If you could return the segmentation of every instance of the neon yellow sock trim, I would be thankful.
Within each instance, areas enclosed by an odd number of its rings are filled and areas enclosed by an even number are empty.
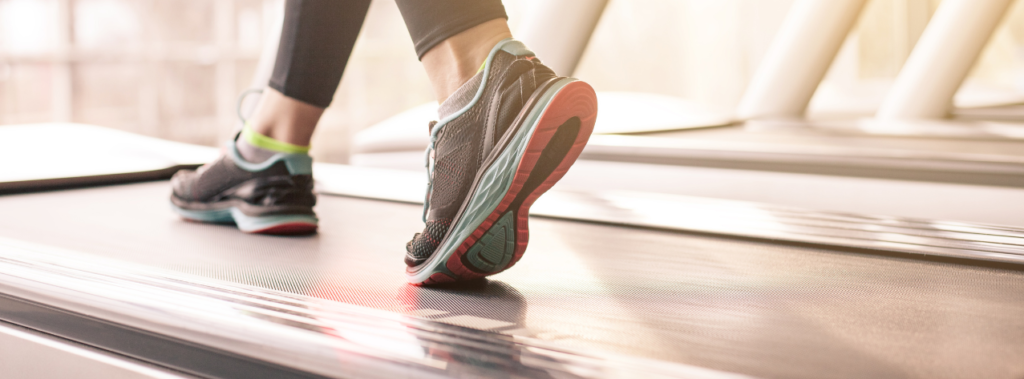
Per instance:
[[[248,143],[256,147],[277,152],[293,154],[308,154],[310,146],[301,146],[277,140],[254,131],[250,127],[247,122],[242,132],[241,138]]]
[[[478,73],[482,72],[485,67],[487,62],[486,63],[486,59],[481,65],[478,70],[477,73]]]

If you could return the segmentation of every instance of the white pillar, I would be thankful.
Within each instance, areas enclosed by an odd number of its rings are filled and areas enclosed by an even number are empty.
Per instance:
[[[254,75],[250,83],[250,88],[262,88],[266,86],[271,76],[275,64],[283,27],[285,2],[280,0],[264,1],[263,14],[263,22],[267,24],[263,29],[265,34],[264,41]]]
[[[232,123],[237,120],[236,111],[237,83],[236,85],[237,59],[235,45],[235,0],[219,0],[214,3],[213,21],[215,42],[217,46],[217,60],[215,68],[215,91],[216,115],[219,132],[215,137],[217,142],[232,138],[233,132]]]
[[[515,37],[525,43],[542,61],[559,75],[571,77],[607,4],[607,0],[544,0],[535,3],[528,11],[521,26],[518,30]]]
[[[944,0],[936,11],[897,77],[876,115],[879,119],[904,119],[941,118],[947,116],[951,107],[953,97],[1013,0]]]
[[[285,2],[280,0],[264,1],[263,14],[263,22],[269,24],[264,26],[265,38],[254,74],[249,85],[249,89],[263,89],[267,88],[275,64],[283,27]],[[262,95],[253,93],[245,97],[239,107],[239,112],[247,117],[251,117],[259,103]],[[233,134],[243,127],[242,121],[236,120]],[[240,94],[234,94],[231,98],[234,102]]]
[[[52,65],[51,90],[52,105],[51,110],[51,120],[59,122],[72,122],[74,105],[73,98],[73,76],[72,69],[73,51],[72,40],[73,8],[70,0],[62,0],[57,2],[58,13],[57,24],[57,39],[56,50],[57,62]]]
[[[742,119],[781,117],[801,117],[817,87],[822,80],[862,10],[866,0],[797,0],[792,6],[775,38],[748,86],[737,110],[737,118]]]

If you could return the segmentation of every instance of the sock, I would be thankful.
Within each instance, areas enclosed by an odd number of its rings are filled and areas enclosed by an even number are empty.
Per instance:
[[[309,146],[300,146],[277,140],[254,131],[246,124],[240,136],[236,141],[236,147],[244,160],[254,163],[258,163],[263,162],[275,155],[279,153],[298,154],[308,154]]]
[[[468,81],[460,87],[441,104],[438,109],[439,120],[443,120],[453,114],[460,110],[472,101],[483,79],[483,72],[479,72]]]
[[[439,105],[438,112],[439,120],[443,120],[457,112],[470,103],[474,97],[486,73],[483,72],[487,63],[486,59],[480,66],[476,74]],[[525,46],[522,42],[505,40],[498,45],[507,46],[511,45],[511,49],[506,51],[513,52],[517,55],[521,55],[525,54],[534,55]]]

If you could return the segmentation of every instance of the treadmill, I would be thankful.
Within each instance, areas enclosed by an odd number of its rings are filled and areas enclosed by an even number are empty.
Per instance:
[[[68,142],[0,154],[14,169],[0,171],[0,354],[0,370],[25,376],[134,377],[268,378],[343,377],[440,377],[575,378],[692,377],[696,378],[941,377],[1021,378],[1024,372],[1024,229],[998,225],[821,211],[726,200],[619,190],[570,191],[556,187],[535,204],[530,249],[516,268],[480,281],[440,287],[417,287],[406,284],[402,262],[404,242],[421,227],[422,173],[330,164],[315,165],[321,231],[312,236],[280,237],[242,234],[232,226],[184,222],[169,211],[167,176],[177,168],[194,166],[217,154],[216,149],[173,143],[85,125],[0,126],[0,141],[92,139],[94,152],[69,171],[65,160],[34,157],[79,157]]]

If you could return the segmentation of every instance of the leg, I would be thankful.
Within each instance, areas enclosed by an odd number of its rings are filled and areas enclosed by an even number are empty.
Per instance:
[[[596,96],[589,86],[574,79],[558,77],[519,41],[512,40],[500,0],[397,0],[418,52],[441,103],[438,122],[431,125],[431,141],[428,151],[429,186],[424,209],[425,230],[408,243],[406,259],[408,279],[415,284],[428,284],[477,278],[498,273],[514,265],[526,251],[529,208],[535,200],[561,178],[578,156],[589,137],[596,119]]]
[[[443,41],[424,54],[421,60],[435,91],[439,102],[442,102],[477,73],[481,63],[486,59],[492,47],[499,42],[506,39],[512,38],[506,19],[501,18],[488,21],[455,35]]]
[[[308,145],[314,129],[323,111],[331,102],[357,38],[369,6],[370,0],[289,0],[286,5],[285,19],[274,69],[267,90],[258,107],[251,123],[252,130],[261,134],[285,142],[302,146]]]
[[[492,47],[499,42],[513,37],[507,23],[507,16],[501,1],[485,0],[464,0],[460,1],[444,0],[397,0],[399,6],[414,41],[417,54],[425,68],[437,96],[438,102],[442,102],[477,73],[481,63],[486,59]]]
[[[313,210],[316,200],[312,190],[312,161],[308,154],[309,141],[321,115],[332,99],[368,8],[370,0],[288,0],[280,44],[271,80],[251,122],[247,122],[241,134],[227,145],[226,154],[219,159],[196,170],[183,170],[172,178],[173,193],[171,199],[174,210],[186,219],[195,221],[233,223],[245,232],[275,234],[311,233],[317,229],[318,221]]]
[[[253,131],[276,140],[299,146],[308,146],[315,128],[325,108],[310,104],[285,95],[272,87],[264,90],[263,95],[253,117],[248,125]],[[246,155],[247,159],[259,161],[260,159]]]

